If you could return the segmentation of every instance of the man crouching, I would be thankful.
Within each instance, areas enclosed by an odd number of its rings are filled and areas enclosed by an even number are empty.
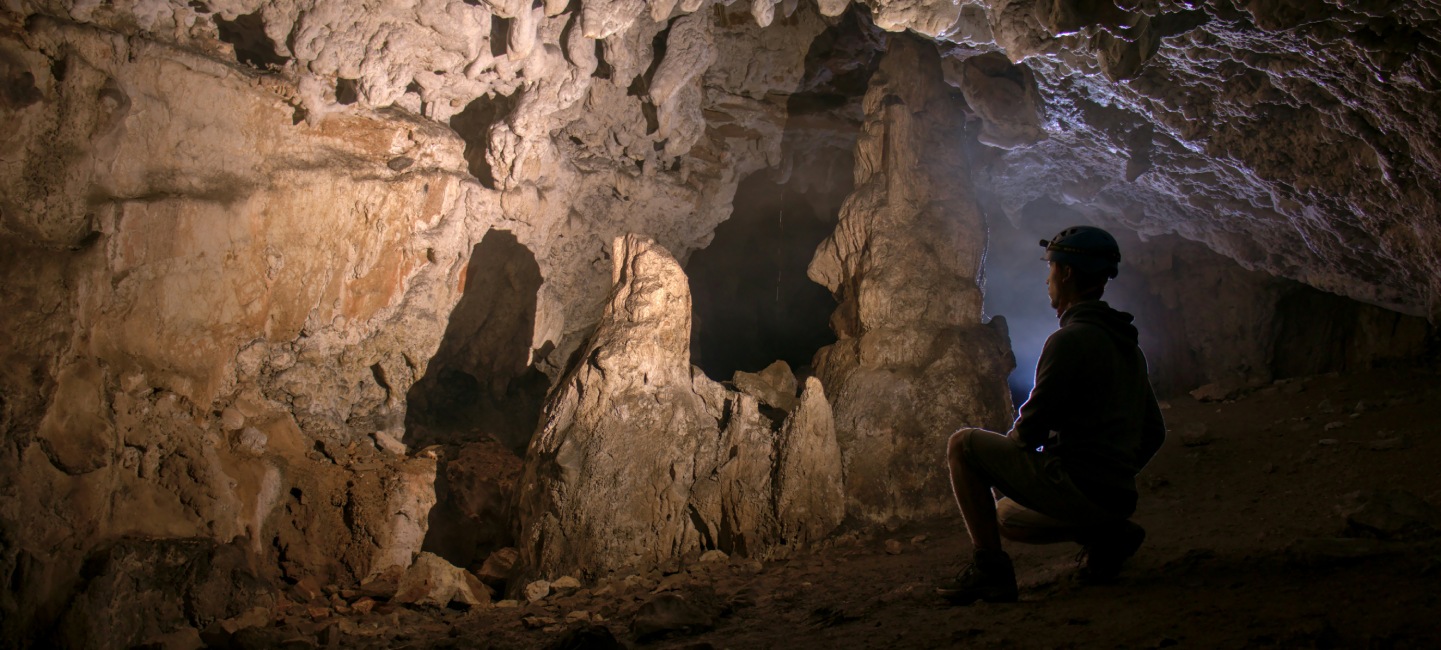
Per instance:
[[[947,458],[953,490],[974,548],[974,560],[954,579],[938,586],[937,592],[956,604],[1017,601],[1018,589],[1011,559],[1001,546],[1001,537],[1024,543],[1078,542],[1084,551],[1079,576],[1085,583],[1112,580],[1144,541],[1144,529],[1129,520],[1137,504],[1135,476],[1161,446],[1166,430],[1151,386],[1131,315],[1115,310],[1100,299],[1108,279],[1116,277],[1121,254],[1114,238],[1101,228],[1070,227],[1042,244],[1050,269],[1046,286],[1061,327],[1047,339],[1037,365],[1035,384],[1010,432],[1004,435],[980,429],[960,429],[949,438]],[[992,487],[1005,496],[997,502]]]

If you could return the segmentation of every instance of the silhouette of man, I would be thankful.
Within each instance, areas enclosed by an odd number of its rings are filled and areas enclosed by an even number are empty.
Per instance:
[[[938,593],[956,604],[1016,601],[1018,592],[1013,564],[1001,545],[1001,537],[1023,543],[1077,542],[1083,546],[1080,580],[1093,583],[1111,580],[1142,544],[1146,532],[1129,519],[1137,503],[1135,476],[1164,442],[1165,429],[1130,315],[1113,309],[1101,299],[1107,281],[1117,276],[1121,253],[1113,236],[1098,227],[1070,227],[1042,243],[1050,268],[1046,286],[1061,327],[1047,339],[1037,365],[1035,384],[1010,432],[1004,435],[980,429],[963,429],[954,433],[948,441],[947,459],[954,493],[974,548],[974,559],[953,579],[937,586]],[[997,502],[992,488],[1005,495]]]

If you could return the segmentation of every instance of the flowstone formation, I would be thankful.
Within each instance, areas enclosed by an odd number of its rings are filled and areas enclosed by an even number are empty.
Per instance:
[[[763,412],[756,396],[724,388],[690,365],[690,293],[684,273],[670,254],[650,240],[630,235],[616,240],[614,288],[595,334],[546,406],[545,422],[529,449],[519,487],[519,543],[521,563],[545,578],[577,573],[590,577],[659,564],[709,549],[763,558],[779,546],[797,547],[823,537],[837,526],[845,514],[840,457],[829,404],[819,381],[808,380],[794,405],[779,418]]]

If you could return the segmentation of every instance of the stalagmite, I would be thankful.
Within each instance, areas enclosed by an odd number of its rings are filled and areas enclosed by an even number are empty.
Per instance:
[[[658,564],[694,549],[713,549],[763,558],[775,544],[815,541],[838,525],[843,514],[839,452],[827,402],[819,383],[812,380],[778,433],[752,396],[724,389],[689,366],[690,296],[685,275],[670,254],[653,242],[634,235],[617,239],[612,253],[614,286],[598,329],[546,407],[546,421],[528,451],[519,489],[520,559],[534,573],[547,578],[578,572],[593,576]]]

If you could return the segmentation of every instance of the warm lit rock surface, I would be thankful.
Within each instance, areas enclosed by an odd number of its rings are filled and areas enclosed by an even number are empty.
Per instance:
[[[73,584],[15,568],[33,562],[70,575],[95,545],[122,537],[242,539],[247,549],[288,576],[348,582],[412,560],[426,536],[437,470],[404,429],[409,389],[423,376],[466,284],[472,253],[490,231],[507,231],[545,280],[515,303],[534,305],[526,330],[500,357],[470,356],[472,368],[509,369],[514,361],[556,376],[598,317],[607,290],[609,240],[622,232],[644,232],[682,251],[701,246],[724,217],[738,177],[778,161],[785,90],[798,84],[807,43],[825,27],[813,13],[800,13],[762,33],[752,22],[701,11],[687,30],[711,36],[712,50],[687,53],[668,68],[663,136],[647,123],[651,98],[627,90],[647,82],[664,22],[613,20],[608,43],[590,41],[577,13],[514,14],[505,30],[492,29],[490,8],[456,2],[427,8],[227,5],[9,5],[0,18],[0,70],[6,131],[0,135],[0,267],[5,452],[0,457],[0,515],[5,523],[3,572],[21,596],[6,602],[4,633],[48,624]],[[504,33],[510,50],[493,51],[490,35]]]
[[[614,287],[600,323],[581,356],[547,404],[544,421],[527,454],[518,497],[520,562],[534,573],[548,577],[578,573],[593,576],[659,564],[700,548],[765,558],[777,544],[795,545],[820,538],[839,524],[844,512],[839,451],[828,405],[819,381],[808,380],[797,406],[780,424],[763,415],[755,397],[727,389],[692,368],[689,361],[691,299],[685,275],[671,254],[649,239],[630,235],[616,240]]]

